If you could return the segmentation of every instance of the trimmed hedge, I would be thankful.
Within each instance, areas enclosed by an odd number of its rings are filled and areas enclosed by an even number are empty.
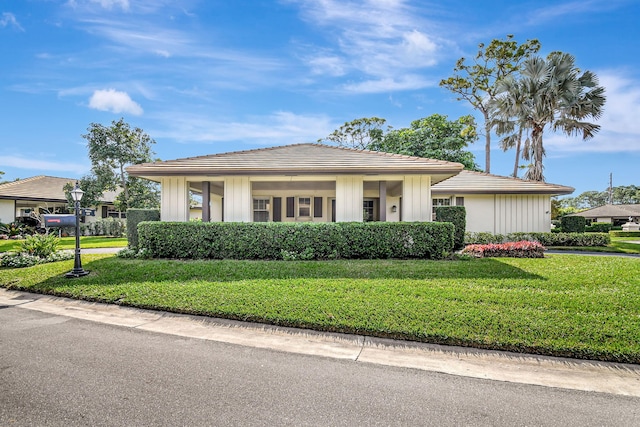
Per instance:
[[[141,222],[138,226],[139,248],[153,257],[161,258],[208,259],[343,259],[425,258],[442,259],[453,251],[454,224],[426,222],[406,223],[373,222],[365,223],[233,223],[181,222]]]
[[[590,225],[585,227],[585,232],[600,232],[607,233],[612,230],[613,224],[611,223],[599,222],[595,222]]]
[[[135,209],[131,208],[126,210],[126,228],[128,244],[128,247],[133,249],[138,248],[138,231],[137,227],[139,223],[146,221],[160,221],[160,211],[156,209]]]
[[[466,210],[464,206],[439,206],[435,208],[436,221],[441,222],[448,222],[453,223],[455,227],[454,234],[454,249],[460,249],[464,247],[464,242],[466,227]]]
[[[610,235],[614,237],[640,237],[640,231],[612,231],[611,230]]]
[[[582,233],[585,231],[586,221],[585,217],[577,216],[566,216],[561,218],[561,227],[564,233]]]
[[[496,244],[508,242],[515,242],[525,240],[538,242],[545,246],[581,246],[585,247],[602,246],[606,246],[612,242],[609,233],[556,233],[532,232],[530,233],[512,233],[505,235],[486,233],[465,233],[465,244]]]

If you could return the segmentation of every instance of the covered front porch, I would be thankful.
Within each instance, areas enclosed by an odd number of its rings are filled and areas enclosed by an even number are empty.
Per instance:
[[[203,176],[163,177],[159,180],[162,189],[161,218],[167,221],[186,221],[190,219],[190,193],[201,197],[202,203],[201,220],[207,222],[296,222],[431,221],[431,176],[425,175],[392,176],[366,175],[319,176],[251,176],[207,177]]]

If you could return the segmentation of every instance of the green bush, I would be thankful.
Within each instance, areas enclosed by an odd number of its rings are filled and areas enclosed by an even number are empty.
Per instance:
[[[160,221],[160,212],[156,209],[127,209],[126,216],[127,217],[126,224],[126,230],[128,243],[128,247],[134,249],[138,247],[138,231],[137,227],[140,222],[147,221]]]
[[[611,230],[610,235],[614,237],[640,237],[640,231],[612,231]]]
[[[125,221],[117,218],[106,218],[97,221],[85,223],[81,225],[81,235],[98,236],[123,237],[125,230]]]
[[[24,241],[22,241],[17,252],[41,258],[45,258],[55,253],[59,244],[59,240],[55,235],[51,234],[44,235],[36,234],[31,236],[27,236]]]
[[[610,223],[599,222],[595,222],[590,225],[585,227],[585,232],[598,232],[607,233],[612,230],[613,225]]]
[[[454,235],[454,249],[460,249],[464,247],[464,243],[466,227],[466,209],[462,206],[439,206],[435,208],[436,221],[441,222],[448,222],[453,223],[455,228]]]
[[[561,227],[564,233],[582,233],[585,231],[586,221],[585,217],[577,216],[566,216],[561,218]]]
[[[446,257],[453,249],[453,238],[454,226],[449,223],[397,223],[379,222],[357,223],[219,223],[185,222],[141,222],[138,226],[139,248],[158,258],[217,259],[338,259],[428,258],[439,259]]]
[[[584,246],[588,247],[599,246],[607,246],[611,241],[609,233],[568,233],[560,232],[556,233],[550,232],[538,232],[524,233],[520,233],[512,233],[505,235],[486,233],[466,233],[465,238],[465,244],[498,244],[508,242],[516,242],[524,240],[532,241],[536,241],[545,246]]]

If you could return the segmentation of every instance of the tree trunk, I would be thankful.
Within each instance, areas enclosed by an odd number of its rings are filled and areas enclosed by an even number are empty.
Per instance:
[[[544,154],[543,145],[543,128],[539,126],[535,126],[532,132],[532,137],[531,135],[532,142],[533,160],[533,164],[529,171],[528,178],[529,180],[538,181],[544,181],[543,170],[543,152]]]
[[[490,174],[490,161],[491,139],[491,128],[489,115],[488,111],[483,111],[485,122],[485,172]]]
[[[513,176],[515,178],[519,177],[518,176],[519,160],[521,148],[521,144],[523,131],[523,127],[521,126],[520,126],[517,143],[516,144],[516,149]]]

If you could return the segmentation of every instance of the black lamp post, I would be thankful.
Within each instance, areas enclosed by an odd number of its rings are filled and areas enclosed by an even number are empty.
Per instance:
[[[75,187],[70,193],[74,201],[75,215],[75,252],[74,267],[72,271],[68,272],[65,276],[68,278],[75,278],[87,275],[88,271],[83,270],[81,262],[80,241],[80,226],[79,222],[80,214],[80,202],[84,193],[79,187],[78,182],[76,182]]]

